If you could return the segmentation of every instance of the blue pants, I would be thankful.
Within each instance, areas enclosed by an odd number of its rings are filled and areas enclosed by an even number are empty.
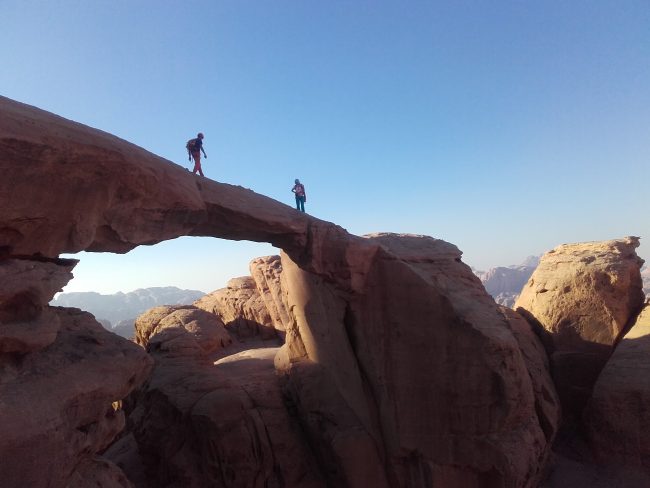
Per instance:
[[[305,212],[304,206],[305,202],[305,197],[296,195],[295,197],[296,201],[296,206],[297,210],[302,211],[300,212]]]

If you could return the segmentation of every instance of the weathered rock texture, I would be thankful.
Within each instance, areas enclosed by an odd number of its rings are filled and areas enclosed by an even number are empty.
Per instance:
[[[37,254],[55,259],[60,253],[84,250],[119,252],[187,234],[269,242],[283,250],[281,281],[288,317],[278,319],[286,328],[286,343],[274,358],[286,396],[282,396],[271,379],[270,356],[247,357],[215,366],[225,372],[215,376],[212,365],[200,353],[193,365],[187,360],[198,335],[184,327],[170,327],[149,336],[147,348],[157,361],[155,374],[143,390],[133,412],[134,433],[146,466],[157,466],[168,486],[249,486],[326,486],[413,488],[444,487],[536,487],[549,449],[549,427],[536,410],[536,387],[531,379],[532,371],[508,323],[469,268],[460,261],[461,252],[451,244],[421,236],[376,235],[362,238],[243,188],[209,181],[117,138],[0,97],[0,239],[4,257],[18,259]],[[65,446],[66,462],[59,464],[57,457],[24,458],[25,464],[64,480],[72,462],[78,464],[83,456]],[[109,370],[103,376],[117,379],[111,397],[116,400],[129,389]],[[24,409],[29,398],[17,380],[12,398]],[[18,442],[0,435],[0,451],[11,453]],[[155,442],[157,429],[173,441],[161,447]],[[260,371],[242,376],[243,365],[259,365]],[[232,374],[246,386],[239,389],[227,376]],[[35,430],[34,435],[47,435],[47,429]]]
[[[91,463],[95,454],[109,445],[124,425],[124,413],[111,404],[124,398],[130,391],[144,380],[150,370],[151,362],[139,347],[106,331],[90,314],[73,309],[49,309],[47,315],[59,326],[55,340],[45,348],[13,355],[1,354],[0,385],[0,479],[5,487],[64,487],[76,479],[86,479],[87,474],[76,472]],[[38,329],[33,329],[33,334],[38,334]]]
[[[542,428],[549,442],[553,442],[560,420],[561,411],[560,404],[550,373],[548,358],[541,341],[535,333],[532,326],[520,315],[506,306],[500,307],[501,312],[507,320],[521,349],[531,380],[535,395],[535,408]]]
[[[232,339],[225,329],[221,320],[213,314],[206,312],[191,305],[154,307],[136,319],[135,326],[136,330],[135,342],[150,350],[165,347],[168,352],[174,352],[181,355],[207,355],[219,350],[232,343]]]
[[[281,282],[282,270],[282,265],[280,256],[268,256],[253,259],[249,266],[251,274],[256,284],[259,293],[264,301],[273,325],[281,337],[284,337],[284,332],[291,322],[291,318],[287,308],[287,297]]]
[[[579,416],[598,376],[612,352],[615,343],[630,321],[639,312],[644,300],[640,271],[643,262],[634,252],[640,241],[635,237],[608,241],[562,245],[545,254],[515,305],[516,310],[543,327],[549,334],[551,342],[551,362],[555,383],[561,398],[565,412]]]
[[[197,329],[183,329],[183,341],[201,346],[201,355],[187,347],[178,347],[179,338],[159,326],[150,336],[147,349],[156,362],[152,376],[129,401],[136,406],[128,419],[135,443],[130,456],[115,452],[115,461],[135,480],[143,469],[149,486],[218,487],[240,487],[293,486],[320,488],[326,485],[298,424],[292,419],[283,399],[280,382],[274,371],[273,359],[278,348],[263,348],[239,352],[235,351],[213,364],[207,353],[214,343]],[[145,318],[158,308],[139,318],[136,323],[139,337],[149,335],[151,330]],[[133,464],[125,462],[137,454],[141,462]],[[161,324],[170,322],[165,318],[161,318]]]
[[[225,288],[217,290],[201,298],[194,303],[196,307],[217,315],[225,325],[229,331],[241,339],[257,336],[268,338],[276,337],[275,329],[265,302],[259,293],[254,279],[249,276],[230,279]]]
[[[596,382],[587,410],[586,421],[592,446],[600,463],[643,468],[650,474],[650,439],[647,435],[647,427],[650,423],[650,305],[646,305],[634,325],[619,344]]]
[[[287,342],[276,359],[277,368],[288,373],[288,386],[306,431],[334,485],[407,487],[418,486],[535,486],[548,444],[535,409],[535,394],[524,359],[508,324],[469,267],[460,262],[460,251],[449,243],[421,236],[373,235],[362,241],[346,241],[342,250],[334,253],[322,245],[333,241],[333,236],[319,236],[318,266],[329,263],[331,275],[306,272],[283,254],[283,274],[288,287],[288,304],[296,322],[287,331]],[[331,284],[329,276],[341,276],[345,286]],[[338,418],[337,425],[320,422],[321,418]]]
[[[282,270],[281,257],[276,255],[257,258],[251,261],[249,267],[251,272],[251,276],[230,279],[225,288],[214,291],[197,300],[195,306],[218,316],[223,322],[228,330],[240,340],[284,338],[285,331],[291,320],[286,304],[286,293],[283,289],[281,282]]]

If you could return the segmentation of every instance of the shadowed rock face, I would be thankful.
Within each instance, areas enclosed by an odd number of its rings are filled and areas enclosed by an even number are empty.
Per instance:
[[[599,461],[603,463],[642,468],[650,474],[650,440],[646,434],[647,426],[650,422],[650,352],[650,306],[646,305],[633,326],[620,343],[600,375],[594,387],[593,395],[588,406],[586,420],[592,445]]]
[[[183,424],[160,383],[158,392],[141,398],[144,416],[153,402],[167,403],[166,416],[149,419],[148,428],[193,429],[194,442],[223,455],[220,467],[198,466],[192,450],[178,454],[201,473],[189,486],[199,486],[207,479],[218,479],[235,471],[244,453],[233,452],[238,443],[222,444],[218,412],[250,411],[250,422],[279,426],[275,439],[283,439],[287,405],[291,406],[290,424],[298,425],[303,437],[294,438],[294,446],[308,445],[313,458],[305,459],[301,473],[332,486],[367,487],[535,487],[548,451],[550,430],[536,413],[536,392],[527,363],[508,323],[469,268],[460,261],[461,252],[452,244],[422,236],[394,235],[352,236],[338,226],[318,220],[249,190],[204,179],[120,139],[0,97],[0,196],[0,248],[7,259],[22,260],[36,255],[56,258],[60,253],[84,250],[119,252],[183,235],[196,235],[269,242],[282,249],[282,298],[288,306],[276,315],[286,330],[286,343],[275,357],[275,367],[282,375],[285,395],[259,390],[270,378],[266,369],[252,401],[220,392],[204,398],[202,382],[227,381],[227,376],[212,379],[211,372],[191,377],[186,387],[196,421]],[[266,396],[273,398],[275,413],[268,422],[251,409]],[[170,358],[167,377],[180,378],[165,384],[178,386],[186,376]],[[186,353],[185,346],[165,351],[166,336],[158,337],[162,348],[155,354]],[[0,451],[10,452],[15,441],[0,436]],[[15,399],[20,405],[21,381],[13,381]],[[204,425],[218,426],[213,436],[203,437]],[[163,465],[171,451],[159,451]],[[65,481],[68,470],[55,473]],[[298,479],[283,486],[302,486]],[[213,425],[199,420],[213,417]],[[250,456],[264,452],[251,448]],[[106,372],[93,378],[100,383]],[[259,364],[270,365],[268,356]]]
[[[634,237],[616,240],[562,245],[545,254],[536,270],[523,290],[515,305],[516,310],[539,324],[548,331],[552,343],[551,360],[554,377],[565,411],[579,417],[597,377],[613,350],[615,343],[630,321],[639,312],[644,300],[640,270],[643,261],[636,254],[635,250],[639,245],[639,239]]]

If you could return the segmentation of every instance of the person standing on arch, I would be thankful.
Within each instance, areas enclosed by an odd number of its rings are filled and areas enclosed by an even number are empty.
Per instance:
[[[305,212],[304,205],[306,201],[306,194],[304,186],[299,180],[300,179],[295,179],[295,184],[291,191],[295,194],[296,206],[297,210],[302,211],[300,212]]]
[[[207,155],[203,148],[203,141],[202,143],[204,137],[203,133],[199,132],[196,138],[188,141],[186,147],[188,151],[188,160],[191,161],[193,157],[194,161],[194,165],[193,174],[199,173],[201,176],[205,176],[202,171],[200,158],[202,151],[204,156],[207,160]]]

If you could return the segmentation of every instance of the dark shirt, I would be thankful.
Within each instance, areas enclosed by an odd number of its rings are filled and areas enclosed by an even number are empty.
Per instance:
[[[193,147],[192,148],[192,152],[200,152],[202,149],[202,139],[200,138],[196,138],[194,141]]]

